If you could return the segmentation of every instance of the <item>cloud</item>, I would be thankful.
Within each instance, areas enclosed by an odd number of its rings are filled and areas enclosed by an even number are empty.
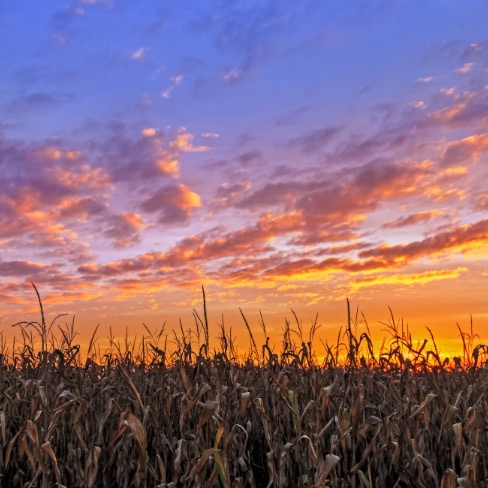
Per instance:
[[[155,128],[148,127],[141,130],[141,135],[144,137],[153,137],[155,136],[157,132]]]
[[[348,285],[349,293],[355,293],[359,290],[366,288],[386,286],[390,287],[393,286],[416,286],[431,283],[431,282],[458,278],[469,270],[465,267],[458,267],[451,270],[432,270],[419,273],[383,274],[353,279]]]
[[[70,103],[74,100],[75,96],[71,93],[61,92],[55,93],[51,93],[44,91],[37,91],[26,95],[17,97],[6,105],[7,110],[17,112],[39,111],[43,111],[62,105]]]
[[[94,197],[73,196],[65,199],[60,203],[58,216],[63,220],[68,219],[73,219],[85,222],[90,218],[101,215],[106,210],[107,204]]]
[[[182,76],[181,74],[174,77],[170,78],[171,83],[169,87],[162,91],[161,94],[162,98],[167,99],[171,98],[172,93],[175,88],[180,85],[183,80],[183,74]]]
[[[247,260],[271,249],[271,241],[277,236],[286,234],[293,231],[301,226],[299,214],[291,214],[275,215],[269,212],[262,214],[257,222],[253,225],[229,232],[224,232],[219,228],[184,238],[172,248],[166,252],[146,253],[135,258],[121,260],[104,266],[98,266],[94,264],[79,266],[79,272],[87,276],[98,277],[117,276],[129,273],[145,273],[151,270],[176,270],[186,266],[203,266],[216,260],[245,256]]]
[[[442,216],[442,212],[434,210],[428,211],[423,211],[403,217],[399,217],[398,219],[389,221],[382,226],[385,228],[402,228],[408,226],[426,222],[434,218],[438,218]]]
[[[66,243],[58,243],[55,247],[51,247],[38,253],[40,257],[47,260],[53,260],[58,263],[61,262],[67,265],[72,264],[78,266],[84,263],[90,262],[96,258],[96,254],[91,249],[87,243],[66,239]],[[35,248],[37,241],[32,241],[31,245]]]
[[[226,182],[222,183],[218,188],[216,192],[216,196],[220,206],[227,206],[232,205],[236,202],[242,199],[242,195],[248,192],[252,186],[251,182],[247,181],[245,181],[232,184]]]
[[[313,227],[313,223],[307,226],[303,225],[297,236],[289,240],[289,245],[300,246],[314,246],[325,243],[346,241],[359,238],[359,233],[356,231],[358,220],[355,221],[331,225],[325,230],[318,229]]]
[[[131,54],[131,58],[135,60],[143,60],[145,57],[145,48],[142,47],[135,51]]]
[[[213,132],[205,132],[201,134],[202,137],[208,139],[217,139],[221,136],[217,133]]]
[[[307,105],[303,105],[293,110],[288,114],[277,118],[276,123],[277,126],[286,126],[295,124],[307,113],[311,111],[312,107]]]
[[[143,281],[163,272],[169,284],[178,275],[177,270],[190,268],[198,270],[198,273],[220,282],[241,286],[243,280],[257,286],[261,282],[270,284],[272,280],[323,280],[325,276],[340,274],[345,277],[353,273],[370,273],[390,267],[403,266],[423,257],[455,252],[463,252],[475,246],[486,246],[488,239],[488,221],[451,229],[420,241],[404,245],[371,247],[370,243],[360,241],[350,244],[331,246],[320,251],[311,251],[308,255],[300,248],[284,250],[275,247],[274,242],[278,237],[301,231],[303,222],[299,214],[294,213],[279,215],[265,212],[254,225],[226,233],[218,229],[185,238],[167,252],[149,253],[103,265],[83,265],[78,270],[90,281],[110,278],[114,284],[132,274],[138,275]],[[439,279],[454,278],[465,270],[458,268],[450,271],[407,274],[400,284],[425,283]],[[356,286],[378,285],[389,282],[388,275],[383,274],[376,280],[358,281]],[[354,258],[340,255],[358,251],[358,257]],[[184,286],[185,280],[180,277],[176,281]],[[333,254],[323,259],[316,259],[325,254]]]
[[[276,183],[268,183],[250,193],[245,193],[243,198],[234,202],[235,207],[256,210],[273,207],[289,212],[294,212],[300,216],[301,224],[294,229],[296,233],[290,242],[294,245],[310,245],[322,242],[335,242],[358,237],[358,227],[365,221],[367,215],[391,201],[405,201],[410,198],[418,198],[419,194],[425,193],[427,199],[433,198],[429,194],[439,175],[435,176],[432,162],[428,161],[417,162],[406,159],[393,162],[381,161],[374,161],[331,174],[328,179],[319,179],[301,180],[296,177],[297,170],[284,181]]]
[[[38,263],[20,260],[10,261],[4,261],[0,260],[0,276],[7,277],[20,277],[39,276],[40,273],[47,272],[52,272],[58,268],[52,265],[46,265],[42,263]]]
[[[466,74],[472,71],[474,67],[474,63],[470,62],[469,63],[465,63],[464,65],[457,69],[456,68],[456,73],[461,74]]]
[[[313,254],[315,256],[320,256],[329,254],[334,255],[346,254],[351,252],[360,250],[366,248],[373,246],[367,242],[355,241],[347,244],[339,245],[334,245],[314,251]]]
[[[222,71],[220,75],[222,79],[223,80],[227,82],[235,80],[237,80],[242,76],[243,72],[241,69],[233,67],[226,69]]]
[[[76,218],[83,219],[90,212],[102,212],[106,198],[103,193],[111,191],[112,183],[110,177],[102,168],[88,164],[80,151],[65,146],[61,141],[35,144],[25,144],[20,141],[0,139],[0,185],[5,189],[0,199],[0,233],[7,237],[37,232],[45,237],[65,233],[66,229],[59,222],[59,218]]]
[[[193,146],[194,135],[187,132],[185,128],[180,128],[177,133],[175,138],[169,142],[169,147],[183,152],[204,152],[210,149],[208,146]]]
[[[257,149],[253,149],[251,150],[236,154],[234,157],[227,159],[209,160],[201,165],[201,169],[208,173],[210,171],[215,172],[217,177],[223,177],[229,180],[240,180],[244,178],[248,178],[247,172],[255,174],[255,170],[263,168],[263,154],[261,150]]]
[[[55,12],[51,19],[50,26],[50,37],[55,43],[62,46],[67,44],[71,41],[75,34],[73,26],[74,23],[85,15],[88,8],[92,8],[98,5],[102,5],[106,8],[111,8],[115,0],[72,0],[70,3],[59,9]]]
[[[245,152],[238,155],[235,159],[240,165],[247,166],[257,163],[262,157],[262,152],[259,150],[252,150]]]
[[[297,147],[306,153],[313,153],[323,148],[327,144],[341,131],[341,127],[327,127],[329,128],[320,129],[309,132],[297,138],[291,139],[289,143],[290,147]]]
[[[108,238],[116,248],[130,248],[141,242],[144,230],[155,223],[144,220],[146,216],[151,216],[161,225],[185,224],[202,204],[199,195],[183,183],[162,185],[158,178],[176,178],[179,174],[179,159],[183,153],[205,150],[193,143],[193,136],[184,129],[168,134],[147,126],[139,134],[129,138],[124,128],[119,126],[107,134],[103,130],[80,149],[60,139],[31,143],[0,137],[0,186],[5,189],[0,198],[0,241],[11,249],[27,250],[46,261],[61,262],[68,270],[73,264],[79,266],[91,261],[96,257],[90,245],[97,247],[98,235]],[[130,181],[131,185],[126,191],[124,184]],[[109,146],[109,150],[106,155],[103,150]],[[144,212],[144,218],[135,212]],[[117,133],[123,136],[116,138]]]
[[[408,127],[412,124],[418,124],[417,119],[423,117],[423,112],[416,110],[399,122],[395,125],[388,126],[387,124],[378,132],[363,136],[355,134],[351,135],[347,140],[341,142],[331,156],[331,161],[335,164],[352,164],[357,165],[361,162],[369,161],[375,159],[387,158],[390,152],[392,153],[390,157],[394,157],[398,158],[401,153],[403,148],[408,144],[410,151],[406,154],[411,155],[411,149],[416,141],[416,134],[409,133]]]
[[[76,195],[83,191],[89,194],[93,191],[111,188],[111,181],[109,175],[100,167],[87,164],[83,155],[80,151],[65,147],[62,142],[26,145],[20,141],[0,139],[0,167],[4,180],[7,196],[17,201],[17,194],[27,192],[28,188],[32,198],[36,198],[36,205],[56,204],[65,198]],[[24,203],[30,199],[25,198]]]
[[[484,192],[479,198],[477,202],[476,208],[479,210],[488,210],[488,192]]]
[[[311,258],[289,259],[283,259],[281,263],[274,267],[267,268],[263,273],[264,277],[273,278],[287,278],[292,279],[301,277],[308,279],[323,279],[326,274],[331,275],[344,272],[353,273],[375,270],[381,268],[382,264],[379,260],[358,261],[349,258],[335,257],[326,258],[320,261]]]
[[[295,202],[297,194],[304,185],[300,182],[281,182],[279,183],[269,183],[237,202],[236,206],[240,208],[257,209],[261,209],[267,207],[271,207],[287,203]]]
[[[426,108],[425,107],[426,105],[424,101],[419,100],[415,100],[411,102],[410,101],[410,105],[415,108],[420,109]]]
[[[104,225],[107,225],[107,229],[104,231],[104,235],[109,238],[114,240],[116,247],[123,248],[131,247],[137,244],[141,241],[140,231],[146,227],[146,224],[144,220],[139,214],[131,213],[121,213],[112,215]]]
[[[443,95],[447,96],[451,96],[455,94],[456,92],[456,87],[452,86],[453,87],[447,88],[445,87],[440,89],[439,92]]]
[[[161,188],[153,195],[144,200],[141,205],[141,209],[145,212],[153,214],[157,214],[158,221],[162,224],[179,224],[186,223],[191,216],[193,211],[202,206],[200,196],[194,192],[187,186],[183,184],[165,186]]]
[[[45,257],[53,256],[68,262],[79,262],[80,259],[93,257],[78,240],[78,236],[58,219],[61,214],[57,208],[43,211],[39,210],[38,197],[28,194],[18,195],[16,200],[3,197],[0,201],[0,238],[12,248],[34,251],[41,254]]]
[[[109,133],[94,137],[91,146],[95,158],[99,163],[111,176],[114,182],[129,182],[133,184],[136,181],[157,181],[158,177],[178,178],[180,173],[181,159],[185,153],[200,152],[207,151],[210,147],[201,145],[194,145],[194,136],[185,129],[181,128],[174,132],[166,133],[153,127],[146,127],[135,134],[129,132],[125,125],[114,123],[109,126]]]
[[[469,164],[472,162],[477,160],[482,152],[488,149],[488,132],[467,137],[466,138],[448,143],[441,157],[440,162],[442,166],[449,166],[461,164]]]
[[[484,129],[488,120],[488,90],[481,90],[477,91],[470,91],[461,93],[454,96],[452,103],[437,110],[429,114],[426,123],[426,127],[440,125],[453,129],[460,128],[464,130],[468,127],[472,130]]]
[[[373,249],[362,251],[358,254],[360,258],[378,258],[384,261],[385,265],[404,264],[423,257],[429,256],[439,255],[447,252],[451,253],[465,253],[474,248],[480,246],[486,246],[488,243],[488,218],[477,222],[460,226],[452,230],[440,233],[420,241],[416,241],[406,244],[400,244],[391,246],[386,244]]]
[[[352,228],[364,219],[365,214],[374,210],[386,201],[402,198],[411,195],[417,195],[419,188],[425,179],[431,173],[430,164],[423,162],[419,163],[402,159],[391,164],[386,164],[380,161],[373,161],[352,170],[350,175],[341,181],[334,180],[325,182],[321,185],[314,184],[315,188],[311,191],[307,192],[296,201],[296,209],[301,212],[309,227],[327,225],[347,221],[351,222]]]

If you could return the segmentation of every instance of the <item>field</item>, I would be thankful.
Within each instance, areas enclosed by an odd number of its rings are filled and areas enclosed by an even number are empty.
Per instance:
[[[249,331],[250,350],[238,356],[231,331],[221,324],[219,343],[210,345],[205,299],[203,314],[195,312],[195,331],[174,333],[170,354],[164,329],[146,334],[139,342],[112,339],[106,351],[97,350],[95,335],[82,360],[73,323],[58,328],[59,318],[46,325],[41,300],[41,322],[15,324],[24,340],[9,348],[3,341],[0,360],[0,487],[208,487],[212,486],[235,487],[488,487],[488,349],[477,342],[472,329],[460,336],[462,356],[442,360],[432,337],[416,345],[407,330],[393,315],[387,325],[389,336],[381,351],[375,352],[367,329],[359,335],[348,308],[347,321],[335,344],[324,344],[326,355],[320,362],[314,350],[315,325],[305,332],[298,318],[294,324],[286,323],[279,351],[272,350],[268,341],[259,347],[243,314],[243,323]]]

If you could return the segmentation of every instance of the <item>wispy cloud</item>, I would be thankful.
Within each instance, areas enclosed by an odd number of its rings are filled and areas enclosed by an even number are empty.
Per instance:
[[[411,102],[410,101],[410,105],[415,108],[417,109],[421,109],[425,108],[425,102],[420,100],[415,100]]]
[[[438,218],[443,216],[442,212],[434,210],[427,211],[423,211],[393,220],[391,220],[384,224],[383,227],[388,228],[400,228],[408,226],[426,222],[434,218]]]
[[[388,287],[394,286],[397,287],[407,286],[409,287],[427,284],[432,282],[459,278],[469,270],[464,267],[459,267],[454,269],[425,271],[420,273],[384,274],[353,279],[349,285],[349,293],[355,293],[365,288]]]
[[[297,146],[302,150],[307,153],[312,153],[322,148],[334,138],[338,133],[341,129],[338,127],[327,127],[329,128],[320,129],[312,131],[301,136],[297,138],[292,139],[289,143],[291,147]]]
[[[131,54],[131,58],[135,60],[144,60],[146,52],[145,48],[142,47],[138,49]]]
[[[55,107],[71,103],[74,101],[75,97],[73,93],[63,92],[53,92],[53,93],[42,91],[36,91],[26,95],[22,95],[15,98],[5,106],[8,111],[20,113],[39,112],[55,108]]]
[[[472,71],[474,67],[474,63],[470,62],[471,63],[466,63],[462,66],[456,70],[456,73],[462,74],[466,74]]]
[[[171,83],[168,88],[164,89],[161,93],[162,98],[167,99],[171,97],[172,93],[176,87],[180,85],[183,80],[183,75],[180,74],[175,76],[170,79]]]

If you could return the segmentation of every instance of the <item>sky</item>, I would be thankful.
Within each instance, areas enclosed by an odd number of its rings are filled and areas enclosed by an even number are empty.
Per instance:
[[[63,312],[75,317],[81,340],[90,336],[95,327],[141,334],[142,323],[153,329],[165,323],[168,331],[182,319],[185,328],[193,325],[192,308],[201,309],[201,285],[205,287],[213,334],[222,320],[247,345],[239,307],[248,315],[251,326],[259,331],[257,316],[261,310],[273,340],[279,341],[285,321],[295,310],[307,329],[318,313],[320,339],[331,341],[346,318],[346,297],[365,316],[376,340],[382,339],[390,308],[421,339],[430,327],[446,353],[460,348],[458,324],[466,330],[472,317],[475,330],[488,343],[488,45],[486,0],[420,2],[416,0],[341,1],[293,0],[176,1],[78,0],[31,2],[0,2],[0,332],[11,337],[18,321],[40,320],[33,282],[39,287],[48,320]]]

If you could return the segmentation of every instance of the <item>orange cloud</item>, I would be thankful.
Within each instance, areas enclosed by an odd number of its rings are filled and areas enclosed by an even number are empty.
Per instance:
[[[156,129],[149,127],[141,130],[141,135],[145,137],[153,137],[155,136],[157,132]]]
[[[209,150],[209,146],[194,146],[193,144],[194,136],[191,134],[186,132],[186,128],[180,128],[174,140],[169,143],[169,148],[176,149],[182,152],[203,152]]]
[[[93,188],[111,188],[111,180],[109,174],[100,167],[92,167],[88,165],[83,165],[75,170],[70,169],[66,169],[59,167],[55,167],[51,169],[51,173],[58,183],[69,188],[78,188],[83,185]]]
[[[172,223],[174,224],[187,222],[192,213],[192,211],[202,206],[201,199],[199,195],[183,184],[165,186],[161,188],[152,195],[144,200],[141,205],[141,209],[146,213],[156,214],[160,223]]]
[[[466,253],[472,246],[483,245],[487,245],[488,241],[488,218],[471,224],[460,226],[450,231],[442,232],[438,234],[420,241],[415,241],[408,244],[390,245],[385,245],[369,250],[361,251],[358,255],[362,258],[379,258],[389,265],[405,263],[426,256],[430,256],[447,252]]]
[[[473,135],[460,140],[454,141],[449,143],[441,156],[440,163],[444,165],[466,164],[477,160],[481,152],[488,149],[488,133],[483,133],[481,134]]]
[[[418,273],[413,273],[395,274],[387,275],[383,274],[354,279],[348,285],[350,292],[354,293],[361,289],[365,288],[383,286],[409,286],[420,285],[436,281],[457,278],[469,270],[464,267],[459,267],[452,270],[435,270]]]
[[[176,177],[179,177],[180,173],[180,162],[176,159],[167,159],[161,158],[156,160],[156,165],[162,174],[168,175]]]
[[[51,146],[47,146],[36,151],[34,153],[37,158],[41,160],[57,161],[61,160],[74,161],[80,161],[84,158],[80,151],[72,150],[66,150]]]

